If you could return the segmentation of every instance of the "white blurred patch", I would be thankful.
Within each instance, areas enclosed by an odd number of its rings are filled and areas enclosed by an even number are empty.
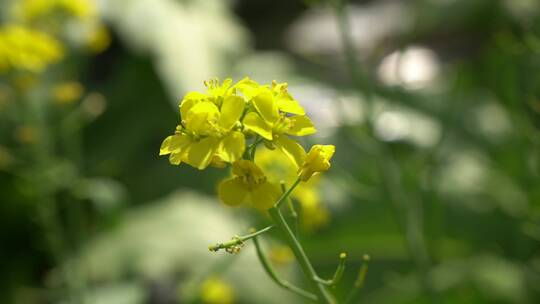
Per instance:
[[[350,5],[347,10],[350,21],[350,29],[353,42],[360,54],[370,51],[381,41],[390,36],[404,32],[409,28],[412,20],[409,9],[402,2],[390,2],[379,1],[366,5]],[[287,45],[295,52],[307,55],[331,55],[342,52],[342,44],[334,12],[330,9],[317,9],[308,10],[293,23],[286,35]]]
[[[460,150],[452,150],[447,152],[450,156],[440,172],[440,176],[436,179],[438,187],[444,195],[453,197],[455,203],[461,204],[472,210],[479,211],[488,211],[494,208],[498,208],[502,211],[511,216],[523,216],[529,211],[529,203],[526,194],[513,180],[491,167],[485,155],[475,151]]]
[[[514,17],[519,18],[521,22],[525,21],[529,21],[534,17],[540,6],[540,2],[537,0],[503,0],[502,3],[504,8],[506,8]]]
[[[312,120],[317,129],[316,137],[320,139],[331,137],[335,132],[337,128],[346,125],[361,123],[365,118],[365,114],[363,101],[354,95],[341,95],[336,90],[319,83],[308,83],[289,85],[289,91],[300,103],[305,109],[307,114]]]
[[[511,132],[512,126],[506,110],[494,102],[490,102],[481,105],[473,110],[473,115],[472,127],[479,131],[489,139],[495,141],[499,141]]]
[[[439,60],[434,52],[427,48],[421,47],[409,47],[404,52],[396,51],[385,57],[382,61],[378,69],[378,75],[383,82],[388,85],[402,85],[407,88],[412,89],[422,88],[431,83],[438,74],[440,67]]]
[[[294,98],[299,101],[301,105],[305,108],[306,112],[312,120],[317,129],[316,135],[319,137],[330,137],[335,131],[335,129],[341,125],[339,116],[339,112],[337,100],[337,94],[333,89],[314,83],[310,84],[289,85],[289,91]]]
[[[388,106],[384,104],[379,104],[375,112],[374,126],[375,132],[378,138],[384,141],[394,141],[405,140],[421,147],[430,147],[438,143],[441,135],[441,125],[434,120],[426,116],[411,110],[394,108]]]
[[[231,1],[211,0],[205,0],[184,2],[171,0],[115,0],[113,1],[100,1],[101,12],[103,16],[120,36],[123,42],[134,48],[151,56],[161,79],[168,91],[175,106],[179,97],[183,95],[187,89],[201,88],[203,80],[218,76],[225,77],[224,73],[229,70],[231,59],[245,51],[248,45],[247,32],[236,20],[229,7]]]
[[[242,222],[242,217],[234,216],[234,212],[240,210],[227,207],[213,198],[192,192],[180,191],[141,207],[128,210],[112,230],[104,231],[87,244],[76,261],[89,282],[100,282],[100,285],[111,286],[124,283],[131,278],[139,278],[149,281],[158,281],[164,278],[170,278],[179,273],[184,274],[180,292],[183,297],[188,297],[190,286],[197,285],[199,280],[213,274],[217,274],[231,284],[235,290],[242,290],[241,298],[246,300],[240,302],[265,304],[290,303],[294,296],[273,283],[261,267],[251,243],[247,243],[239,254],[231,255],[224,252],[209,252],[208,245],[229,240],[236,234],[246,234],[248,226]],[[285,266],[280,270],[291,276],[290,268]]]
[[[338,97],[338,103],[340,111],[340,120],[342,123],[342,125],[349,125],[360,124],[366,119],[367,115],[364,101],[356,95],[346,95]]]
[[[305,83],[293,84],[289,83],[289,92],[301,103],[319,131],[314,135],[321,139],[327,138],[333,135],[337,128],[348,125],[358,125],[373,116],[376,135],[383,141],[390,141],[405,140],[421,147],[430,147],[437,144],[441,135],[441,125],[433,119],[410,109],[392,106],[385,100],[375,100],[375,110],[371,113],[366,113],[365,101],[356,95],[341,94],[331,88],[318,83]]]
[[[241,61],[237,62],[234,68],[234,79],[241,79],[248,76],[260,83],[264,83],[268,84],[275,80],[279,83],[287,81],[287,82],[291,83],[295,82],[294,59],[285,53],[276,51],[258,51],[244,56]]]
[[[486,177],[486,170],[487,170],[484,158],[475,152],[465,151],[453,153],[448,162],[442,171],[442,175],[439,180],[441,189],[446,192],[474,192],[478,191],[481,183],[483,183]]]
[[[393,141],[402,139],[406,137],[410,132],[410,122],[408,118],[401,113],[388,111],[384,112],[378,116],[375,122],[375,131],[378,137],[384,141]]]

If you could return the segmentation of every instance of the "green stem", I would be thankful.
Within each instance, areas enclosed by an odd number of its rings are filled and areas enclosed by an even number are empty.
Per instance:
[[[39,131],[39,139],[37,143],[29,144],[27,148],[30,161],[28,168],[31,173],[28,177],[36,186],[37,212],[39,223],[42,227],[44,236],[52,256],[53,261],[58,267],[62,282],[66,286],[67,292],[67,297],[70,302],[84,303],[84,284],[80,284],[83,280],[79,272],[73,264],[68,261],[70,255],[64,226],[61,221],[55,194],[56,189],[54,185],[50,183],[44,174],[54,161],[54,145],[56,138],[53,138],[56,134],[52,131],[48,122],[48,109],[45,103],[40,100],[31,99],[27,96],[21,96],[19,101],[21,119],[20,124],[30,126]]]
[[[296,238],[299,239],[299,231],[298,214],[295,209],[294,205],[289,195],[287,198],[287,203],[290,211],[290,215],[292,219],[293,223],[293,227]],[[286,192],[286,188],[284,180],[283,182],[282,180],[280,184],[282,192],[284,193]]]
[[[368,264],[370,260],[370,259],[369,255],[364,255],[363,258],[363,262],[360,269],[356,280],[355,281],[353,289],[351,291],[343,303],[344,304],[352,303],[352,302],[359,292],[363,286],[367,275],[368,268]]]
[[[313,301],[317,301],[317,296],[296,286],[295,286],[288,282],[278,277],[278,276],[264,255],[261,248],[258,238],[256,236],[252,239],[255,245],[257,255],[266,272],[276,284],[290,291],[308,299]]]
[[[341,253],[339,257],[339,263],[335,273],[334,274],[333,278],[329,280],[325,280],[321,278],[317,277],[316,276],[316,281],[328,286],[335,287],[340,281],[343,275],[345,268],[346,253]]]
[[[274,205],[273,208],[279,209],[283,203],[283,202],[287,200],[289,196],[296,187],[301,181],[300,176],[289,189],[282,194],[282,195]]]
[[[338,284],[341,279],[345,269],[345,261],[347,256],[345,253],[341,253],[339,256],[339,263],[335,273],[332,279],[331,280],[331,285],[334,286]]]
[[[282,233],[298,261],[306,279],[310,282],[319,302],[325,304],[334,304],[335,301],[324,285],[316,280],[318,276],[315,271],[301,245],[295,237],[278,208],[283,200],[286,199],[294,187],[293,186],[282,196],[274,206],[268,210],[269,214],[276,226]],[[298,180],[296,184],[298,184]]]
[[[218,243],[214,245],[212,245],[208,247],[210,251],[214,251],[215,252],[220,250],[221,249],[225,249],[240,245],[242,245],[245,241],[255,237],[268,231],[273,228],[273,226],[269,226],[267,227],[262,229],[258,231],[252,229],[250,234],[244,235],[246,236],[241,236],[233,237],[230,241],[223,243]]]
[[[253,162],[254,162],[255,158],[255,154],[257,146],[263,141],[263,137],[262,139],[259,135],[256,135],[252,144],[250,144],[246,150],[248,158]]]

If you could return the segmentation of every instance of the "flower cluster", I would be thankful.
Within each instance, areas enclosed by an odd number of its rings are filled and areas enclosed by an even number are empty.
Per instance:
[[[41,72],[49,65],[57,62],[63,57],[64,51],[60,42],[53,37],[45,33],[17,25],[7,25],[0,28],[0,72],[12,70],[21,70],[33,72]]]
[[[97,4],[95,0],[21,0],[16,2],[12,5],[10,17],[13,21],[33,28],[38,29],[63,38],[71,45],[83,47],[91,52],[98,53],[107,48],[110,42],[110,34],[99,18],[97,8]]]
[[[235,206],[245,203],[250,204],[259,209],[265,210],[271,207],[281,195],[279,184],[268,180],[266,174],[255,162],[255,152],[258,145],[263,143],[266,148],[274,153],[281,153],[294,165],[297,177],[306,182],[315,173],[327,170],[333,153],[328,153],[334,146],[316,146],[308,155],[295,138],[315,133],[316,129],[300,104],[289,94],[287,83],[278,83],[273,81],[271,85],[262,85],[246,77],[233,85],[231,78],[223,81],[213,80],[204,82],[207,92],[191,92],[185,95],[179,106],[181,119],[173,135],[168,136],[163,142],[160,149],[160,155],[169,155],[170,163],[176,165],[183,163],[202,170],[209,166],[224,167],[228,164],[232,164],[232,177],[219,184],[219,197],[226,205]]]
[[[264,141],[268,147],[277,147],[300,166],[305,155],[305,150],[287,135],[300,136],[312,134],[316,131],[310,119],[306,116],[303,108],[287,93],[287,84],[278,84],[274,82],[272,86],[260,85],[247,77],[233,85],[231,79],[227,79],[220,84],[216,79],[205,83],[208,89],[206,93],[192,92],[187,94],[180,104],[181,122],[177,127],[175,134],[166,138],[161,148],[160,155],[169,154],[171,163],[177,165],[183,162],[199,169],[204,169],[210,165],[221,166],[225,163],[232,163],[242,157],[246,150],[246,137],[255,137]]]
[[[0,26],[0,74],[14,71],[38,74],[44,72],[47,67],[60,61],[64,56],[66,50],[73,46],[81,47],[94,53],[100,52],[107,48],[110,42],[109,32],[101,22],[97,13],[96,3],[91,0],[22,0],[18,1],[12,1],[1,7],[6,7],[5,23]]]
[[[18,18],[26,22],[35,22],[47,17],[52,13],[60,14],[67,17],[71,16],[79,18],[88,18],[93,17],[96,13],[95,5],[90,0],[21,0],[12,9],[12,14]]]

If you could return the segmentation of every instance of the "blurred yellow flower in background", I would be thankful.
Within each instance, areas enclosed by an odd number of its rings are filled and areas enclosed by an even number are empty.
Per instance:
[[[59,104],[67,104],[72,103],[81,98],[84,91],[84,87],[78,82],[74,81],[68,81],[70,82],[66,82],[53,86],[51,94],[54,101]]]
[[[0,72],[5,72],[13,70],[19,70],[37,73],[42,72],[50,65],[59,61],[64,55],[64,49],[61,43],[55,38],[45,33],[22,26],[13,24],[0,26]]]
[[[14,137],[16,141],[22,144],[33,144],[37,143],[40,139],[40,134],[39,130],[32,126],[24,125],[20,125],[22,126],[17,127],[14,132]]]
[[[235,302],[235,296],[234,291],[231,286],[224,281],[216,277],[210,277],[203,282],[201,287],[200,294],[201,299],[203,303],[208,304],[231,304]]]
[[[15,2],[11,5],[10,16],[10,20],[15,23],[44,32],[66,41],[70,45],[85,48],[93,54],[99,53],[106,49],[110,45],[111,39],[109,31],[102,23],[99,17],[96,2],[92,0],[23,0]]]
[[[294,261],[294,255],[292,251],[289,247],[281,245],[275,245],[270,248],[269,257],[270,261],[271,261],[276,265],[280,266],[284,266]]]
[[[29,90],[35,87],[39,84],[39,74],[35,73],[16,73],[12,79],[12,83],[13,87],[19,91],[24,92]],[[22,70],[17,70],[20,71]]]
[[[111,35],[107,27],[101,24],[96,24],[93,28],[89,35],[88,40],[86,43],[89,51],[95,54],[100,53],[108,48],[111,42]]]
[[[7,148],[3,146],[0,146],[0,171],[8,168],[15,162],[15,158],[13,154]]]
[[[14,5],[12,13],[19,21],[32,23],[38,21],[43,18],[48,18],[54,15],[61,17],[92,18],[96,16],[96,10],[94,1],[84,0],[20,0]]]

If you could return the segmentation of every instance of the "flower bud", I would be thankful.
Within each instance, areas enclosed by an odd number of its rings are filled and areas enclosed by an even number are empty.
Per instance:
[[[315,174],[321,172],[327,171],[331,166],[330,161],[335,151],[335,146],[331,145],[314,145],[308,153],[302,166],[299,170],[299,175],[302,181],[307,181]]]

